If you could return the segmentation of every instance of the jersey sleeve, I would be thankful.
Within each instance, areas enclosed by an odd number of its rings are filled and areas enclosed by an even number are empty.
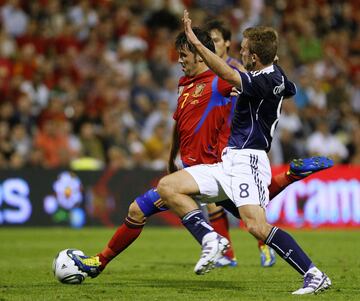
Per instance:
[[[242,85],[241,90],[238,86],[237,89],[239,90],[240,94],[245,96],[252,97],[261,97],[261,95],[260,95],[264,89],[263,83],[260,79],[260,77],[256,77],[254,78],[251,74],[246,72],[246,73],[239,70],[235,69],[239,74],[241,79]]]
[[[218,87],[217,87],[220,94],[226,97],[228,97],[229,96],[233,86],[226,81],[222,79],[219,76],[218,81]]]
[[[285,73],[279,65],[276,65],[276,67],[277,67],[284,78],[285,89],[284,94],[284,98],[288,98],[294,96],[296,93],[297,92],[295,83],[292,82],[288,80],[287,75],[286,77]]]
[[[289,98],[295,95],[296,93],[297,92],[295,83],[292,82],[286,79],[285,82],[285,89],[284,96],[285,98]]]

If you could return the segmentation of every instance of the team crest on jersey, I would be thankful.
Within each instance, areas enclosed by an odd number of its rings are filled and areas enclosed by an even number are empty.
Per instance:
[[[194,93],[192,95],[193,97],[197,97],[201,96],[203,92],[206,85],[207,84],[202,83],[200,84],[198,84],[196,85]]]
[[[179,97],[182,93],[184,89],[184,86],[180,86],[179,88],[178,86],[178,95]]]

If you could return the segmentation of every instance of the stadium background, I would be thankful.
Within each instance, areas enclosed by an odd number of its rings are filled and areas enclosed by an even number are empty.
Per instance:
[[[304,182],[296,184],[271,204],[269,218],[276,223],[297,227],[342,226],[360,227],[360,8],[359,1],[284,1],[247,0],[237,1],[224,0],[114,1],[69,1],[48,0],[30,1],[0,1],[0,225],[70,225],[77,228],[86,225],[115,225],[121,222],[133,198],[155,184],[166,168],[172,125],[172,116],[177,100],[177,81],[181,74],[173,44],[175,36],[181,28],[181,16],[184,8],[188,7],[195,25],[202,25],[210,18],[215,17],[224,20],[230,27],[233,34],[231,54],[237,58],[243,28],[256,25],[270,25],[278,30],[280,38],[279,56],[281,65],[297,85],[298,92],[292,101],[285,102],[270,157],[275,173],[293,158],[320,154],[332,157],[338,166]],[[170,214],[165,213],[153,219],[152,224],[178,224]]]

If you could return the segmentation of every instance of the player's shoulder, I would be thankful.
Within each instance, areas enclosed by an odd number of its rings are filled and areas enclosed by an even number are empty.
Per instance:
[[[256,85],[260,85],[272,83],[276,83],[280,81],[283,81],[283,77],[284,75],[281,69],[280,69],[275,65],[271,65],[259,70],[251,71],[247,73],[248,76],[251,83]]]
[[[260,79],[265,77],[274,76],[278,71],[275,66],[276,65],[270,65],[260,70],[250,71],[248,73],[251,78],[256,79]]]

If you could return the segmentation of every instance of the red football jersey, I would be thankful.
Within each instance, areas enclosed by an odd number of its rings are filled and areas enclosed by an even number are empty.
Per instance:
[[[229,131],[227,123],[231,109],[231,100],[226,97],[230,94],[232,86],[228,83],[217,76],[210,70],[208,70],[194,77],[181,77],[178,85],[179,93],[177,109],[174,114],[174,118],[177,122],[177,128],[180,144],[180,153],[182,162],[188,166],[200,164],[212,164],[218,162],[220,157],[220,142],[223,144],[228,139]]]

